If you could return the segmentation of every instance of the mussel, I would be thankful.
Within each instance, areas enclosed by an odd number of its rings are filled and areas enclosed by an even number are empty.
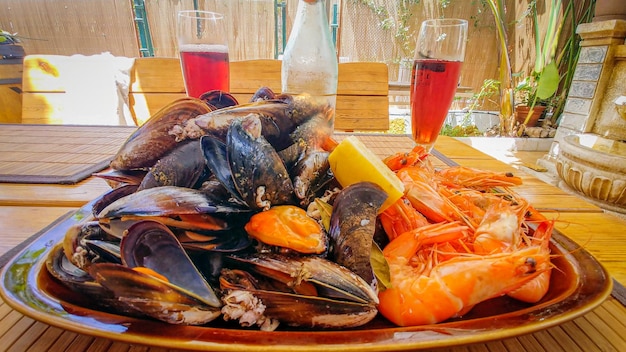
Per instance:
[[[333,204],[333,211],[331,216],[329,233],[333,249],[333,260],[351,270],[369,283],[375,286],[376,282],[370,260],[372,247],[374,245],[373,238],[376,231],[376,216],[381,206],[387,198],[387,193],[379,186],[370,182],[361,182],[349,186],[343,189],[336,198]]]
[[[257,254],[246,257],[230,257],[244,269],[234,270],[223,270],[220,280],[220,286],[225,292],[223,312],[225,319],[238,319],[243,326],[258,325],[263,329],[274,330],[279,323],[294,326],[312,328],[346,328],[364,325],[376,316],[378,299],[376,291],[354,273],[335,263],[319,257],[293,257],[281,255]]]
[[[289,174],[282,160],[277,152],[267,140],[261,135],[262,127],[261,122],[257,115],[251,114],[242,119],[234,120],[228,130],[226,144],[221,144],[217,139],[210,137],[203,137],[201,141],[208,167],[231,193],[236,198],[255,210],[268,209],[273,205],[292,203],[293,185]]]
[[[176,137],[168,133],[171,129],[183,123],[200,115],[208,113],[211,109],[207,104],[197,98],[186,97],[174,101],[161,109],[134,132],[129,137],[116,154],[110,164],[113,169],[120,170],[127,170],[144,168],[148,168],[154,165],[157,160],[172,150],[177,143]]]
[[[157,161],[149,170],[142,180],[139,186],[139,190],[155,187],[164,186],[174,186],[192,188],[197,184],[203,175],[207,176],[206,165],[199,141],[186,141],[178,144],[172,150]]]
[[[214,319],[220,315],[221,302],[216,293],[206,279],[197,269],[174,234],[165,226],[158,222],[146,220],[135,223],[128,230],[122,241],[121,248],[122,264],[92,264],[89,272],[96,282],[111,291],[120,302],[154,318],[176,324],[204,324]]]

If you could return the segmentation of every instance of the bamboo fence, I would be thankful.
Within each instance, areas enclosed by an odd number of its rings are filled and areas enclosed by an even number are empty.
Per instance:
[[[58,0],[0,0],[0,29],[17,33],[23,38],[22,44],[27,54],[90,55],[108,52],[116,56],[139,57],[140,53],[131,0],[100,0],[80,1]],[[275,57],[275,41],[274,0],[145,0],[145,8],[155,55],[159,57],[176,57],[175,36],[175,12],[181,9],[192,9],[196,1],[200,9],[222,12],[230,19],[229,37],[230,57],[232,61]],[[413,54],[408,50],[403,50],[396,35],[395,27],[384,29],[381,20],[372,9],[384,8],[392,19],[396,15],[396,27],[403,12],[398,6],[402,1],[375,0],[371,1],[351,0],[331,0],[339,5],[338,53],[342,61],[375,61],[388,63],[390,81],[408,80],[408,66],[401,64],[410,62]],[[456,0],[443,9],[439,0],[423,0],[410,6],[406,35],[410,43],[415,36],[420,22],[426,18],[447,17],[464,18],[471,22],[466,55],[460,84],[478,93],[485,79],[497,77],[498,63],[498,45],[492,16],[486,7],[479,13],[476,1]],[[512,48],[514,71],[525,71],[534,60],[531,22],[527,19],[519,22],[513,15],[506,20],[516,23],[510,36],[514,41]],[[287,19],[285,26],[288,34],[295,15],[298,0],[286,0]],[[522,13],[527,2],[520,0],[507,0],[507,4],[518,14]]]

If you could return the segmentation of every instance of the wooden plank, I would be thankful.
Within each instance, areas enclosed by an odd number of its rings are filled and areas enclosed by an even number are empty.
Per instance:
[[[277,93],[281,92],[281,60],[264,59],[266,60],[257,60],[235,61],[230,63],[230,91],[235,94],[252,94],[257,91],[260,87],[266,86]]]
[[[0,80],[9,79],[22,79],[23,65],[22,59],[0,59]]]
[[[66,107],[67,96],[61,92],[48,92],[44,93],[32,92],[23,92],[22,97],[23,101],[22,110],[22,123],[27,124],[63,124],[63,117]]]
[[[0,123],[22,123],[22,105],[21,84],[2,84],[0,87]]]
[[[57,341],[64,331],[63,329],[46,325],[46,324],[37,321],[35,327],[41,326],[45,329],[39,338],[32,343],[29,347],[29,349],[24,349],[24,351],[46,351],[50,350],[51,346]]]
[[[5,206],[21,206],[64,207],[79,207],[92,200],[110,189],[107,183],[103,180],[94,178],[90,178],[75,185],[14,184],[10,183],[0,183],[0,205]],[[25,217],[25,221],[32,221],[27,219]]]
[[[365,131],[370,130],[385,131],[389,129],[389,119],[388,102],[386,96],[361,96],[344,95],[337,96],[336,109],[335,129],[349,131]]]
[[[335,126],[336,130],[376,130],[381,131],[389,129],[387,91],[388,93],[387,66],[382,63],[359,62],[361,63],[339,63],[338,90]],[[184,87],[178,58],[137,58],[132,74],[130,97],[133,114],[137,124],[141,124],[160,109],[175,98],[184,96]],[[267,86],[277,93],[281,92],[281,61],[269,59],[234,61],[230,63],[230,90],[240,103],[247,102],[260,87]]]
[[[69,56],[57,55],[28,55],[24,58],[23,79],[23,90],[26,92],[66,92],[71,89],[77,84],[81,82],[92,82],[91,86],[96,89],[98,85],[98,81],[108,79],[109,71],[104,69],[115,64],[114,57],[109,55],[78,56],[78,55]],[[87,76],[81,75],[86,72],[91,73]]]
[[[624,253],[626,253],[626,220],[617,217],[606,213],[575,213],[559,212],[555,214],[557,220],[555,224],[556,228],[568,237],[590,252],[594,257],[598,259],[613,277],[621,283],[626,285],[626,266],[624,266]]]
[[[28,206],[21,207],[9,206],[0,206],[0,223],[5,228],[2,233],[2,241],[0,244],[0,255],[5,253],[45,227],[68,212],[76,210],[77,208],[57,206],[42,207]]]
[[[0,340],[0,346],[4,347],[8,345],[11,347],[6,350],[8,352],[23,352],[32,344],[33,340],[37,340],[45,330],[47,326],[43,324],[39,324],[31,318],[25,316],[14,326],[9,330],[5,336],[14,335],[18,337],[11,343],[5,342]],[[25,330],[29,330],[29,336],[24,336],[21,332]]]
[[[389,88],[388,83],[388,69],[386,64],[378,62],[352,62],[348,63],[339,63],[337,95],[377,95],[387,97]]]
[[[133,117],[137,125],[142,125],[148,119],[165,106],[177,99],[186,97],[186,93],[143,93],[135,92],[130,94],[129,99],[129,103]]]
[[[185,94],[185,89],[182,76],[182,72],[179,60],[176,58],[162,58],[150,57],[148,58],[136,58],[131,74],[131,78],[130,93],[180,93]]]
[[[178,58],[137,58],[133,70],[130,91],[134,93],[139,92],[185,92]],[[387,95],[388,90],[387,71],[387,64],[372,62],[339,63],[338,82],[338,95]],[[248,93],[253,93],[262,86],[268,86],[277,93],[281,92],[281,61],[269,59],[237,61],[230,62],[230,91],[235,94]]]

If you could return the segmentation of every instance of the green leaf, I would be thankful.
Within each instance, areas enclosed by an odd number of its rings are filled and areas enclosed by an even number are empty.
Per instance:
[[[556,91],[558,87],[560,79],[558,69],[555,62],[553,61],[545,66],[540,75],[537,85],[537,91],[536,96],[540,99],[547,99],[551,97]]]
[[[325,230],[328,232],[330,227],[330,221],[333,207],[331,205],[324,201],[316,197],[315,201],[316,205],[317,205],[320,212],[321,220]]]
[[[378,281],[379,286],[379,290],[382,292],[387,288],[391,287],[390,269],[381,249],[375,242],[373,242],[371,251],[370,260],[371,265],[374,273]]]

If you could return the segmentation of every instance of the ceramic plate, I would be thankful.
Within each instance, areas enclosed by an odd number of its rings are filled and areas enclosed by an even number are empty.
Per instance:
[[[53,226],[8,263],[1,272],[1,294],[5,301],[16,310],[32,318],[64,329],[123,342],[182,349],[227,351],[244,350],[249,351],[296,351],[309,350],[332,351],[382,351],[447,347],[511,337],[544,329],[573,319],[591,310],[603,302],[611,292],[612,282],[604,268],[586,251],[558,232],[554,233],[551,246],[555,268],[549,292],[541,302],[533,305],[523,304],[504,297],[482,303],[461,319],[448,321],[437,325],[403,328],[395,327],[380,316],[367,325],[356,329],[335,331],[285,330],[267,332],[235,328],[231,325],[213,322],[208,326],[180,326],[106,313],[90,306],[89,300],[66,289],[51,278],[45,268],[45,259],[54,246],[61,241],[67,228],[85,216],[89,208],[85,206],[78,212]]]

